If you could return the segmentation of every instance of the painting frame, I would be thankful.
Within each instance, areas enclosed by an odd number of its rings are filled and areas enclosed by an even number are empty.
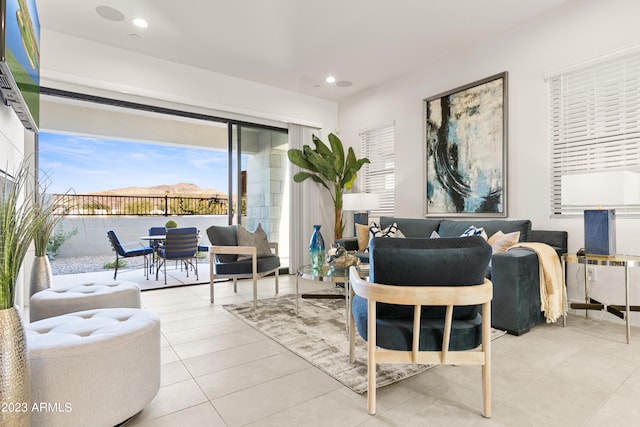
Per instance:
[[[425,217],[507,217],[507,177],[508,121],[508,72],[504,71],[425,99],[423,103],[424,145],[425,149],[424,204]]]

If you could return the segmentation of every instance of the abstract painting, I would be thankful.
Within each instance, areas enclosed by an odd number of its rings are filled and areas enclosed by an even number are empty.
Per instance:
[[[488,216],[503,217],[507,216],[506,205],[507,93],[507,71],[426,99],[426,216]]]

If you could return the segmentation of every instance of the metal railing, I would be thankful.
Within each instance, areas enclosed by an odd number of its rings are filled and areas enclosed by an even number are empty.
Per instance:
[[[158,216],[181,215],[226,215],[228,211],[228,198],[224,196],[202,197],[160,196],[129,196],[73,194],[52,194],[52,199],[58,204],[65,215],[110,216]],[[242,206],[243,214],[246,208],[243,200]]]

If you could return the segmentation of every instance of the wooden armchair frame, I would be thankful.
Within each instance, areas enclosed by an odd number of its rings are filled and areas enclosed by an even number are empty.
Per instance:
[[[277,295],[279,291],[279,268],[258,272],[257,255],[256,247],[252,246],[225,246],[209,245],[210,265],[210,302],[214,303],[214,280],[217,278],[229,278],[233,279],[234,287],[234,292],[237,292],[237,279],[253,278],[253,303],[255,308],[257,305],[257,279],[268,275],[275,272],[275,291]],[[246,274],[216,274],[215,269],[215,256],[218,254],[252,256],[252,273]],[[273,250],[275,255],[278,255],[278,242],[269,242],[269,247]]]
[[[368,412],[373,415],[376,411],[376,364],[381,363],[482,365],[483,415],[488,418],[491,416],[491,302],[493,294],[492,283],[487,278],[482,285],[462,286],[412,286],[386,285],[368,282],[361,278],[356,268],[351,266],[350,271],[351,297],[355,293],[368,301]],[[411,351],[401,351],[377,348],[376,343],[376,302],[414,306],[414,319]],[[479,348],[465,351],[450,351],[449,346],[454,306],[465,306],[482,304],[481,312],[482,318],[482,343]],[[446,306],[445,324],[441,351],[419,351],[421,306]],[[355,327],[353,315],[351,316],[349,361],[354,361],[355,337]]]

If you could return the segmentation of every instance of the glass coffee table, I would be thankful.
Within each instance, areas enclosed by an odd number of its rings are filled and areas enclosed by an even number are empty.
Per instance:
[[[345,299],[346,315],[346,329],[348,333],[351,314],[350,294],[349,289],[348,269],[334,269],[328,265],[324,265],[319,269],[315,269],[310,265],[303,265],[297,269],[296,286],[296,314],[298,313],[299,305],[299,298],[308,299]],[[321,281],[335,283],[344,283],[344,293],[309,293],[299,294],[299,282],[300,278],[312,281]]]

